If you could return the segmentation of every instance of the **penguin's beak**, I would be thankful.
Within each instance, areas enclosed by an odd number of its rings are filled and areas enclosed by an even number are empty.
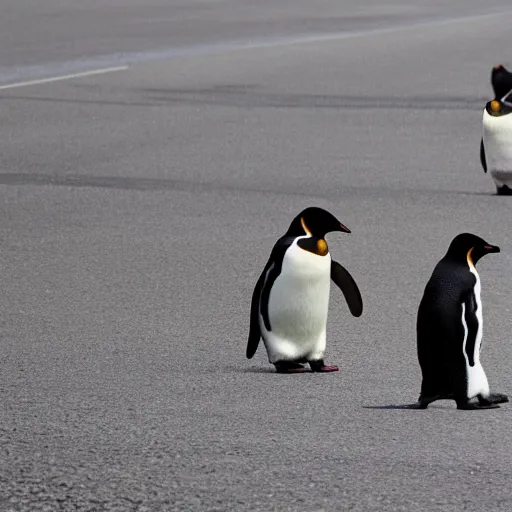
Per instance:
[[[500,248],[497,246],[489,245],[485,245],[484,248],[487,254],[488,253],[498,253],[500,252]]]
[[[346,227],[346,226],[341,223],[339,223],[340,228],[338,229],[341,231],[347,233],[351,233],[350,229]]]

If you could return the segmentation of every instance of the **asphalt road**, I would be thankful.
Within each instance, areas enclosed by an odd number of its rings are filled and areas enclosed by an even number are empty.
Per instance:
[[[415,348],[415,318],[424,285],[454,235],[469,230],[503,249],[479,262],[485,322],[483,363],[494,391],[512,393],[510,318],[512,243],[510,236],[511,198],[495,196],[491,179],[481,171],[478,156],[482,108],[490,96],[490,66],[509,62],[512,12],[508,1],[402,2],[271,1],[55,0],[3,0],[0,21],[0,250],[0,511],[8,511],[402,511],[511,511],[512,404],[491,411],[458,412],[452,402],[440,402],[425,411],[386,409],[386,405],[414,402],[419,394],[420,374]],[[310,204],[326,207],[353,231],[351,235],[328,235],[332,255],[349,269],[361,288],[366,309],[359,320],[351,317],[340,293],[333,288],[328,329],[327,363],[340,365],[339,374],[276,375],[261,348],[252,361],[244,359],[251,291],[273,244],[300,210]],[[129,69],[19,87],[21,82],[123,65]]]

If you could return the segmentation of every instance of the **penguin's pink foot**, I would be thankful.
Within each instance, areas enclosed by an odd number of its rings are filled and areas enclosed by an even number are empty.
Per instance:
[[[305,371],[304,367],[301,364],[289,362],[277,362],[276,364],[275,362],[276,372],[279,373],[285,374],[300,373],[304,373]]]
[[[309,361],[309,364],[313,372],[321,372],[325,373],[329,372],[333,372],[340,371],[338,367],[334,365],[325,365],[324,361],[323,360],[320,360],[316,361]]]
[[[317,372],[334,372],[339,371],[339,368],[337,366],[333,365],[327,365],[322,367],[318,370],[314,370]]]

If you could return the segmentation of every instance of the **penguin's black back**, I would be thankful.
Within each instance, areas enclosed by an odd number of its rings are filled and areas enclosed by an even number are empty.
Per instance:
[[[476,283],[476,277],[470,270],[468,262],[461,262],[445,257],[437,264],[429,281],[426,286],[423,297],[420,303],[417,320],[417,342],[418,356],[423,375],[422,394],[432,396],[437,394],[446,395],[464,391],[458,388],[464,385],[466,365],[462,347],[465,334],[465,330],[462,321],[462,304],[468,295],[474,293],[474,287]]]

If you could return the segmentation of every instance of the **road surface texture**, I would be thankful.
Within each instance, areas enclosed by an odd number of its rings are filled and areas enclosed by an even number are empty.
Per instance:
[[[503,249],[479,262],[485,322],[483,362],[493,390],[512,394],[511,291],[512,243],[510,233],[512,198],[496,196],[490,177],[482,173],[478,156],[483,106],[492,94],[488,78],[493,64],[510,64],[511,8],[508,0],[436,2],[427,1],[243,0],[196,1],[132,0],[3,0],[0,18],[0,284],[0,511],[298,511],[302,512],[359,511],[510,511],[512,507],[512,403],[492,411],[457,411],[453,402],[439,402],[423,412],[382,407],[416,401],[421,379],[415,348],[416,311],[427,280],[454,235],[469,230]],[[277,375],[261,347],[253,360],[244,359],[252,289],[274,243],[301,209],[312,204],[327,208],[353,231],[328,235],[332,255],[349,269],[362,290],[365,310],[361,319],[352,318],[339,290],[332,288],[326,362],[341,366],[338,374]]]

